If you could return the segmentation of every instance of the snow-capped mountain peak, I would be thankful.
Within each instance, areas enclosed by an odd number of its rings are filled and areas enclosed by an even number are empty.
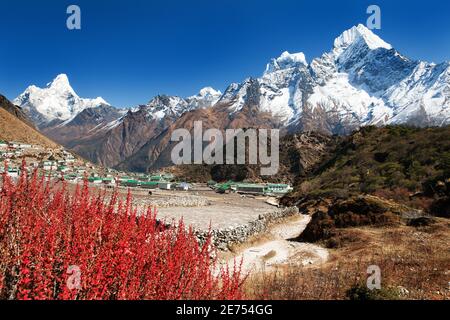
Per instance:
[[[101,97],[98,97],[94,99],[91,99],[91,102],[96,105],[109,105],[110,107],[110,104],[105,100]]]
[[[59,74],[54,80],[48,83],[47,84],[47,88],[51,88],[60,92],[69,91],[75,95],[76,95],[74,91],[69,82],[68,76],[65,74]]]
[[[210,107],[214,105],[218,102],[222,95],[223,94],[219,91],[211,87],[204,87],[206,88],[202,88],[198,94],[187,98],[186,100],[188,103],[188,109],[190,110],[200,108],[205,108]]]
[[[384,48],[388,50],[392,49],[392,46],[384,41],[365,26],[361,24],[357,25],[359,26],[355,26],[350,29],[343,32],[340,36],[335,39],[334,44],[334,49],[339,51],[345,50],[353,44],[359,41],[364,41],[371,50],[374,50],[378,48]]]
[[[230,85],[220,100],[231,102],[230,111],[238,112],[248,105],[257,105],[260,111],[271,113],[273,117],[280,120],[285,126],[311,130],[322,130],[334,133],[347,133],[360,126],[372,124],[379,125],[390,123],[414,123],[420,125],[433,125],[450,123],[450,80],[448,64],[433,64],[411,60],[397,52],[393,47],[361,24],[344,31],[335,41],[332,50],[315,59],[308,65],[302,53],[291,54],[287,52],[269,62],[262,77],[250,84],[247,80],[239,84]]]
[[[150,120],[161,120],[167,117],[178,118],[186,112],[197,109],[210,107],[216,104],[222,95],[222,93],[210,87],[205,87],[196,95],[185,98],[177,97],[179,96],[158,95],[152,99],[146,105],[142,105],[137,108],[129,109],[133,113],[140,112],[145,109],[146,118]]]
[[[45,88],[40,88],[34,85],[30,86],[20,95],[13,102],[24,109],[38,127],[44,127],[51,123],[56,122],[60,123],[69,121],[86,108],[91,108],[103,105],[109,105],[103,98],[99,97],[91,99],[80,98],[75,92],[71,86],[67,74],[59,74],[53,81],[49,82]]]
[[[219,91],[214,89],[215,88],[209,87],[205,87],[200,90],[198,96],[205,97],[209,96],[213,96],[218,97],[216,96],[220,96],[223,94]]]
[[[265,73],[266,74],[277,71],[285,69],[293,68],[301,66],[307,66],[308,64],[306,60],[305,54],[302,52],[292,54],[285,50],[280,57],[272,59],[266,68]]]
[[[179,97],[175,96],[158,95],[151,100],[145,107],[148,111],[148,116],[152,119],[157,118],[155,119],[160,119],[164,118],[169,115],[177,117],[181,115],[187,108],[187,104],[185,100]]]

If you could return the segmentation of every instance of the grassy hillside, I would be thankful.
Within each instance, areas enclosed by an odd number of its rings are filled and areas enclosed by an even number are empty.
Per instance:
[[[361,194],[373,194],[384,198],[391,199],[424,209],[429,209],[438,198],[448,196],[448,186],[450,175],[450,127],[421,129],[402,126],[390,126],[382,128],[368,127],[364,128],[345,139],[337,148],[333,157],[321,165],[319,169],[297,185],[294,192],[283,201],[290,204],[307,195],[312,196],[325,197],[329,196],[345,198],[352,195]]]

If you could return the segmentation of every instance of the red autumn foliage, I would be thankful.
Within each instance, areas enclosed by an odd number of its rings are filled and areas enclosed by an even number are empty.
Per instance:
[[[49,180],[38,176],[36,170],[30,177],[23,173],[16,183],[4,174],[0,197],[0,299],[242,299],[242,278],[238,267],[230,271],[214,272],[216,265],[211,258],[210,240],[201,246],[191,229],[186,230],[181,220],[176,228],[165,228],[158,222],[154,211],[148,209],[145,214],[137,214],[137,209],[132,206],[131,196],[121,202],[116,193],[107,200],[104,194],[94,196],[86,182],[71,194],[64,183],[57,186]]]

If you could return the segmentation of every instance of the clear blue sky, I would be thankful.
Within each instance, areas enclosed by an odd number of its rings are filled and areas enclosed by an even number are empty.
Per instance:
[[[438,62],[450,60],[450,0],[411,1],[349,0],[342,1],[262,0],[92,0],[28,0],[0,0],[0,92],[13,99],[32,83],[42,87],[60,73],[67,73],[74,88],[81,97],[101,96],[114,105],[122,107],[145,103],[156,94],[163,93],[184,96],[195,94],[204,86],[212,86],[223,91],[230,82],[239,82],[250,76],[260,76],[270,58],[278,56],[284,49],[293,52],[304,51],[308,61],[331,49],[334,38],[343,31],[367,19],[366,8],[371,4],[378,4],[382,11],[382,30],[375,32],[402,53],[412,58]],[[66,7],[71,4],[80,5],[82,13],[82,30],[70,32],[66,27]]]

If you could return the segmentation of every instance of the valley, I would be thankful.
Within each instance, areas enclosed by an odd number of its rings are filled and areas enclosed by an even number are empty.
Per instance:
[[[144,267],[149,264],[165,271],[167,261],[179,267],[165,281],[180,289],[174,278],[184,282],[184,262],[197,281],[223,276],[226,292],[213,281],[204,285],[213,288],[218,298],[285,299],[450,299],[449,276],[450,252],[450,62],[430,63],[409,58],[361,24],[345,31],[336,37],[330,50],[308,61],[304,53],[285,52],[269,61],[261,75],[228,85],[223,92],[207,86],[192,96],[157,95],[142,104],[126,108],[112,105],[102,98],[82,98],[73,89],[66,74],[60,74],[43,88],[31,84],[12,102],[0,94],[0,131],[1,191],[0,212],[11,228],[21,225],[23,237],[34,236],[25,242],[24,250],[38,239],[42,251],[66,253],[59,257],[66,264],[72,263],[69,249],[80,253],[79,258],[85,269],[109,283],[107,297],[122,298],[118,290],[130,274],[151,289],[141,273],[154,280],[160,274]],[[10,280],[16,274],[15,263],[29,252],[13,250],[16,239],[6,231],[0,248],[12,258],[2,265]],[[172,298],[209,297],[205,292],[175,292],[135,289],[141,285],[131,281],[136,298],[159,297],[166,294]],[[383,289],[368,291],[366,287],[367,267],[377,265],[382,271]],[[275,173],[264,175],[265,161],[248,161],[250,152],[277,161]],[[275,130],[263,149],[258,138],[246,142],[245,135]],[[207,156],[201,152],[213,135],[220,146]],[[2,296],[17,295],[16,283],[10,281]],[[57,297],[74,297],[75,293],[48,289]],[[96,289],[88,288],[80,297],[98,298]],[[241,135],[225,142],[227,133],[239,131]],[[59,262],[55,272],[59,281],[64,273]],[[195,141],[183,145],[179,140],[184,136]],[[183,156],[173,163],[173,149]],[[33,233],[35,223],[46,232]],[[120,259],[108,270],[111,259]],[[112,274],[98,273],[97,267]],[[17,197],[22,208],[14,206]],[[11,219],[13,212],[22,219]]]

